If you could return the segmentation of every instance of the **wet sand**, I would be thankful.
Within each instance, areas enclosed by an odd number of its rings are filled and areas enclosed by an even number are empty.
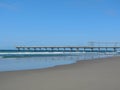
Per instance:
[[[75,64],[59,66],[51,68],[40,70],[31,70],[23,71],[5,72],[0,72],[0,90],[120,90],[120,57],[113,57],[111,58],[101,59],[86,61],[81,61]]]

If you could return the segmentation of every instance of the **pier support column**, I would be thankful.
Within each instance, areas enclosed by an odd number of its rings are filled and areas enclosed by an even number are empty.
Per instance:
[[[17,48],[18,51],[20,51],[20,48]]]
[[[49,49],[45,48],[45,52],[46,51]]]
[[[73,48],[70,48],[71,50],[72,53]]]
[[[25,48],[22,49],[25,50]]]
[[[54,49],[55,48],[51,48],[52,53]]]
[[[114,50],[115,53],[117,51],[115,47]]]
[[[98,52],[102,51],[100,50],[102,49],[98,48]]]
[[[79,52],[79,48],[78,47],[76,52]]]
[[[87,51],[86,50],[86,48],[83,48],[83,52]]]
[[[32,48],[34,49],[35,52],[36,50],[36,48]]]
[[[65,52],[66,48],[62,48],[64,49],[63,52]]]
[[[58,53],[59,52],[59,48],[57,48]]]
[[[91,49],[92,53],[94,49],[92,47]]]
[[[108,50],[108,48],[106,48],[106,53]]]
[[[30,52],[30,48],[26,48],[29,50]]]
[[[41,50],[41,48],[37,48],[39,49],[40,52]]]

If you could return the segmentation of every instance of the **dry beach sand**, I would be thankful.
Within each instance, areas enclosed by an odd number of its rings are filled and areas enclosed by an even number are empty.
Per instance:
[[[0,90],[120,90],[120,57],[111,57],[113,58],[100,59],[88,61],[81,61],[75,64],[59,66],[51,68],[40,70],[31,70],[23,71],[5,72],[1,72],[0,75]]]

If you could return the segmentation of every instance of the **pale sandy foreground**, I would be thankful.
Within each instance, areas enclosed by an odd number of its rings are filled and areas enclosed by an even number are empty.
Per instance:
[[[60,66],[48,69],[40,70],[22,71],[12,72],[8,72],[0,73],[0,90],[120,90],[120,57],[112,57],[114,58],[103,59],[88,61],[81,61],[75,64],[70,65]]]

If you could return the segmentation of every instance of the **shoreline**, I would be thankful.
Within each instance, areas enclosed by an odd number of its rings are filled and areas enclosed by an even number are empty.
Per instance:
[[[72,63],[68,64],[58,65],[50,67],[44,68],[40,68],[36,69],[38,68],[34,69],[30,69],[20,70],[6,71],[1,71],[0,73],[14,72],[18,72],[29,71],[34,71],[38,70],[36,71],[43,70],[52,69],[60,67],[64,67],[65,65],[65,67],[71,65],[77,64],[78,63],[87,62],[91,61],[89,62],[100,60],[104,59],[103,60],[105,59],[117,57],[120,57],[120,56],[111,56],[109,57],[105,57],[97,58],[93,58],[86,60],[82,60]]]
[[[120,85],[120,69],[119,71],[120,65],[120,56],[114,56],[116,57],[100,58],[101,59],[88,60],[78,61],[77,63],[66,65],[62,65],[44,69],[38,70],[26,70],[20,71],[4,72],[0,72],[0,90],[62,90],[85,90],[119,90],[120,88],[119,83]]]

